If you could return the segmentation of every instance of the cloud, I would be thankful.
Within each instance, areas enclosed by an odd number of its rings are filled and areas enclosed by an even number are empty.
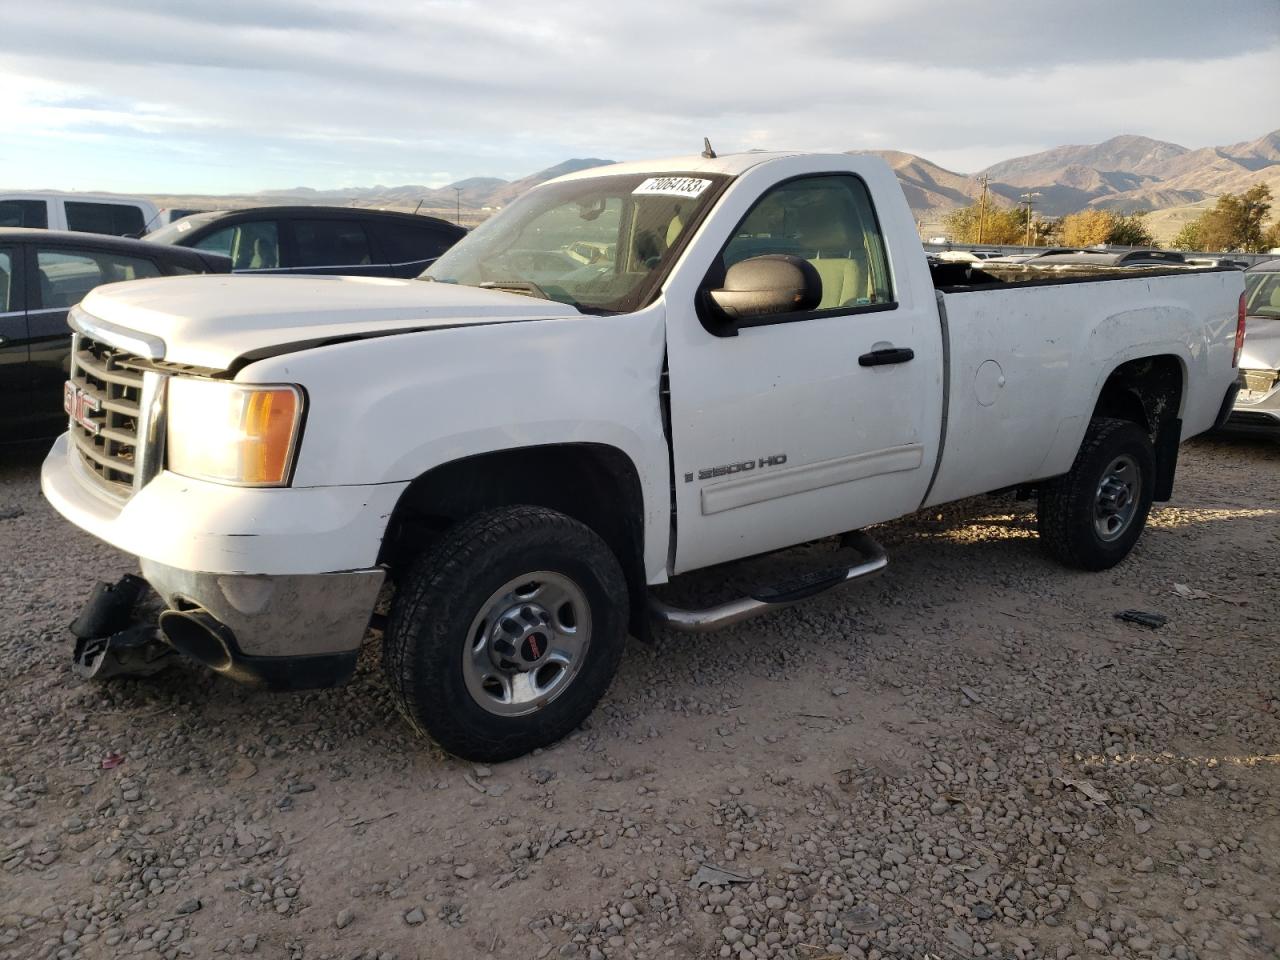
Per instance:
[[[1274,0],[1243,0],[1222,6],[1179,0],[1077,0],[1073,3],[887,2],[732,0],[703,5],[658,3],[634,7],[549,0],[534,7],[511,0],[440,0],[403,6],[330,0],[223,0],[218,4],[145,0],[110,7],[82,0],[46,0],[9,9],[0,36],[0,107],[6,119],[5,177],[11,184],[159,191],[247,190],[304,183],[322,188],[383,180],[425,183],[441,168],[488,176],[530,171],[572,156],[638,157],[693,151],[707,134],[719,148],[902,148],[959,169],[973,169],[1022,151],[1136,132],[1198,146],[1249,139],[1280,125],[1280,117],[1239,99],[1240,91],[1280,88],[1280,23]]]

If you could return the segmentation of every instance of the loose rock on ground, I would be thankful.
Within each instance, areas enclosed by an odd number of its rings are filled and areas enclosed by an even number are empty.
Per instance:
[[[243,689],[185,663],[148,680],[89,685],[71,675],[66,628],[93,582],[133,570],[133,561],[62,522],[38,495],[38,448],[8,448],[0,465],[0,583],[0,958],[215,957],[400,960],[422,957],[736,958],[959,957],[1275,958],[1280,946],[1280,445],[1209,437],[1185,446],[1173,503],[1158,506],[1134,556],[1101,575],[1062,570],[1039,552],[1030,503],[982,497],[877,528],[892,561],[883,577],[709,638],[661,633],[651,645],[632,642],[612,690],[585,726],[559,745],[507,764],[482,767],[449,758],[414,736],[393,710],[378,670],[375,634],[352,684],[339,690],[284,696]],[[696,575],[667,589],[673,599],[704,600],[795,561],[785,554]],[[1124,608],[1164,613],[1169,623],[1155,630],[1114,619]]]

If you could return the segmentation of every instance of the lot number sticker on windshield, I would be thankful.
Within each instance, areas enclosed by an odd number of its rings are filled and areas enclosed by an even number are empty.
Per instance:
[[[712,181],[705,179],[685,177],[656,177],[647,179],[632,191],[634,196],[653,195],[676,196],[691,198],[696,198],[710,186]]]

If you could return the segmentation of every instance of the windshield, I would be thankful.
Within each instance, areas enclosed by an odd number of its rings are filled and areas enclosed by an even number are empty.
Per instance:
[[[1246,290],[1246,313],[1251,316],[1280,318],[1280,272],[1245,273]]]
[[[215,212],[188,216],[161,227],[145,235],[143,239],[150,241],[172,245],[181,243],[183,237],[196,227],[204,225],[225,214],[221,212]]]
[[[425,279],[477,286],[492,285],[571,304],[590,313],[637,310],[660,283],[683,245],[728,178],[717,175],[674,175],[651,177],[640,175],[601,176],[546,185],[530,191],[451,248],[421,276]]]

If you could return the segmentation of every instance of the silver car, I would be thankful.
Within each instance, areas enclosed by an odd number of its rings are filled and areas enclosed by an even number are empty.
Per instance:
[[[1246,338],[1240,360],[1241,388],[1226,427],[1231,430],[1264,433],[1280,437],[1280,258],[1258,264],[1245,272],[1246,292]]]

